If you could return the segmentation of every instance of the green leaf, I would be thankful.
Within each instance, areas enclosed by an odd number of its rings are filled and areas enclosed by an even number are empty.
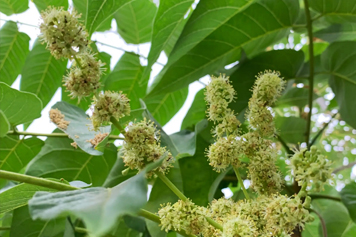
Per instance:
[[[151,96],[145,99],[144,100],[146,104],[148,109],[151,113],[154,118],[163,126],[178,112],[183,105],[188,95],[188,87],[173,92],[172,93],[160,94],[153,96]]]
[[[9,21],[0,29],[0,81],[10,85],[13,83],[21,71],[21,69],[25,62],[26,57],[29,52],[29,43],[30,37],[24,33],[18,31],[17,23]],[[0,9],[4,9],[2,6]],[[14,2],[19,2],[17,1],[11,1]]]
[[[329,42],[339,41],[356,40],[356,25],[353,23],[345,23],[343,24],[335,24],[328,27],[324,29],[322,29],[314,33],[314,36],[322,39]]]
[[[112,230],[112,235],[116,237],[121,237],[123,236],[128,237],[141,237],[141,233],[135,230],[130,228],[126,225],[124,220],[122,219],[124,218],[120,218],[118,222],[118,224],[117,222],[113,231]]]
[[[90,188],[79,190],[59,192],[55,193],[41,192],[37,192],[29,202],[30,213],[33,219],[51,220],[51,219],[71,214],[83,220],[89,233],[94,236],[101,236],[111,230],[120,216],[127,214],[135,215],[139,210],[147,201],[146,197],[147,189],[147,182],[145,176],[146,172],[142,172],[135,176],[110,189],[100,187],[96,188]]]
[[[27,58],[24,66],[22,70],[22,75],[21,79],[20,90],[30,92],[38,96],[42,101],[44,108],[53,96],[56,91],[61,85],[63,76],[66,70],[67,60],[59,60],[55,59],[47,49],[45,45],[41,44],[40,40],[37,39],[32,49]]]
[[[64,179],[69,181],[79,180],[92,185],[93,186],[101,186],[104,182],[108,174],[116,160],[116,147],[111,143],[105,150],[104,155],[100,156],[94,156],[84,152],[80,149],[76,149],[69,144],[73,141],[69,139],[61,137],[50,137],[45,141],[45,145],[39,154],[31,161],[26,170],[26,174],[36,176],[38,177]]]
[[[355,4],[353,1],[347,0],[314,0],[309,2],[310,7],[317,12],[321,14],[320,16],[323,16],[328,22],[333,23],[356,22],[356,11]]]
[[[0,138],[5,137],[7,133],[10,129],[10,124],[2,110],[0,110]]]
[[[299,9],[299,0],[283,0],[277,2],[273,0],[261,0],[254,3],[243,11],[237,14],[213,32],[193,48],[183,55],[171,63],[172,52],[167,64],[157,77],[149,93],[150,96],[160,93],[166,93],[174,91],[189,85],[192,82],[207,74],[212,73],[228,64],[238,60],[242,49],[251,57],[262,51],[268,46],[286,36],[298,15]]]
[[[65,228],[65,224],[66,218],[61,218],[49,221],[32,220],[27,206],[24,206],[15,210],[13,214],[13,218],[10,232],[12,237],[25,237],[23,236],[32,237],[63,237],[63,232]]]
[[[84,24],[90,35],[95,31],[99,30],[104,31],[102,30],[107,30],[111,28],[111,20],[113,17],[113,15],[123,7],[134,0],[89,0],[85,1],[79,0],[73,0],[74,7],[78,12],[82,14],[81,18],[84,22]]]
[[[325,210],[321,212],[321,214],[325,222],[326,227],[328,236],[337,237],[342,237],[342,236],[350,221],[350,219],[346,209],[345,206],[340,203],[333,201],[328,201],[328,203]],[[319,233],[321,233],[321,226],[319,226]]]
[[[354,96],[356,89],[356,69],[354,65],[356,58],[356,54],[354,53],[356,50],[356,42],[350,41],[345,41],[343,42],[334,42],[325,50],[321,56],[321,62],[323,67],[326,71],[326,73],[330,75],[329,79],[329,83],[334,93],[339,106],[340,107],[339,112],[343,120],[356,129],[356,113],[354,100]]]
[[[342,189],[340,193],[342,202],[343,202],[347,209],[349,213],[352,220],[356,223],[356,183],[354,182],[347,185]]]
[[[67,129],[60,129],[64,132],[72,139],[73,139],[82,150],[91,155],[97,156],[103,154],[102,152],[96,149],[89,141],[89,140],[94,138],[97,134],[102,133],[106,133],[110,134],[111,130],[111,126],[101,127],[99,131],[95,132],[96,131],[91,130],[91,122],[85,112],[79,108],[75,106],[62,101],[52,106],[52,109],[58,109],[66,117],[63,119],[70,122]]]
[[[232,18],[244,10],[252,4],[255,0],[241,0],[237,1],[233,0],[225,1],[205,0],[201,0],[192,14],[185,26],[183,31],[174,48],[169,58],[170,62],[174,62],[185,54],[201,42],[220,27],[226,23]]]
[[[239,66],[239,68],[230,76],[233,86],[237,93],[237,97],[236,102],[231,103],[231,107],[235,112],[239,113],[247,108],[249,100],[252,94],[251,89],[255,82],[255,76],[260,72],[267,70],[274,70],[279,71],[284,79],[291,79],[295,77],[302,66],[304,61],[304,55],[302,51],[286,50],[276,50],[263,53],[250,60],[247,60]]]
[[[12,88],[4,83],[0,82],[0,108],[3,112],[12,126],[18,125],[23,123],[30,122],[37,118],[41,117],[42,104],[41,100],[35,95],[31,93],[27,92],[22,92]]]
[[[148,63],[143,75],[141,82],[148,76],[152,66],[156,61],[163,50],[171,43],[172,39],[176,37],[175,33],[177,29],[182,27],[181,25],[185,15],[191,6],[194,0],[183,0],[185,1],[177,0],[171,0],[169,1],[161,1],[154,21],[152,34],[151,45],[150,51],[148,57]]]
[[[21,13],[27,10],[28,8],[28,0],[0,0],[0,11],[6,15],[9,16],[13,14]]]
[[[127,95],[130,100],[131,109],[136,109],[141,107],[139,99],[144,97],[146,93],[146,89],[148,80],[145,80],[145,83],[141,84],[138,83],[142,75],[144,68],[145,67],[141,66],[139,57],[137,54],[125,52],[120,59],[113,70],[108,76],[105,83],[105,90],[121,91]]]
[[[287,143],[291,143],[296,144],[301,143],[305,141],[305,137],[304,134],[306,130],[306,126],[307,124],[306,120],[298,117],[278,117],[275,119],[275,123],[279,136]]]
[[[204,120],[196,125],[196,151],[194,155],[195,156],[179,159],[179,163],[181,170],[182,175],[183,185],[184,194],[194,202],[195,204],[205,206],[209,203],[209,194],[211,186],[219,175],[217,172],[213,171],[212,167],[210,166],[206,156],[205,155],[205,150],[209,147],[210,143],[206,141],[206,136],[202,133],[205,129],[211,131],[206,120]]]
[[[1,193],[0,194],[0,204],[1,202],[0,210],[0,214],[3,213],[8,212],[23,206],[27,205],[28,200],[31,199],[34,194],[38,191],[46,191],[50,192],[57,191],[52,189],[24,183],[15,186]]]
[[[182,122],[181,129],[186,129],[193,130],[193,126],[206,117],[206,112],[207,108],[205,100],[204,89],[202,89],[196,94],[193,102],[185,117]]]
[[[127,168],[121,157],[122,156],[121,149],[120,149],[117,155],[117,159],[111,170],[108,175],[103,186],[104,187],[110,188],[117,185],[126,180],[137,174],[137,171],[135,170],[131,170],[125,175],[122,174],[122,170],[123,172]]]
[[[47,9],[48,6],[61,7],[63,7],[64,10],[67,10],[68,8],[68,0],[33,0],[34,3],[39,12],[43,11],[43,10]]]
[[[312,214],[313,218],[314,216],[314,221],[310,223],[305,224],[305,227],[302,233],[302,237],[319,237],[319,229],[320,221],[317,215],[313,213]]]
[[[39,139],[34,137],[26,139],[20,139],[16,136],[7,136],[0,139],[0,169],[14,172],[18,172],[26,166],[40,151],[44,143],[43,141]]]
[[[125,41],[126,43],[139,44],[151,41],[152,26],[155,15],[157,8],[153,2],[149,0],[136,0],[129,3],[117,11],[114,17],[116,19],[118,31],[120,35]]]
[[[195,132],[193,132],[186,130],[182,130],[178,132],[171,135],[170,136],[171,139],[177,148],[179,152],[177,156],[176,155],[176,159],[179,159],[183,157],[192,156],[195,154],[196,146],[196,136]]]
[[[300,108],[304,107],[308,102],[309,94],[308,95],[309,91],[307,88],[301,88],[293,87],[290,89],[280,97],[276,103],[276,106],[296,106]]]

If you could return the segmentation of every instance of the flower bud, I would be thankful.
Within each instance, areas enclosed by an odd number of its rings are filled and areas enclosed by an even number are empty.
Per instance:
[[[77,62],[74,62],[72,66],[68,75],[64,77],[64,85],[70,93],[70,97],[74,98],[78,97],[79,101],[83,97],[89,96],[97,91],[100,87],[100,79],[103,69],[104,64],[100,60],[98,61],[90,54],[86,53],[78,56],[78,60],[81,65],[77,65]]]
[[[94,109],[93,114],[91,118],[94,130],[98,130],[99,127],[104,123],[109,123],[111,118],[112,117],[118,120],[123,117],[130,115],[130,107],[129,100],[126,95],[121,92],[118,93],[109,91],[105,91],[104,93],[100,93],[98,97],[94,97],[94,102],[93,100]]]

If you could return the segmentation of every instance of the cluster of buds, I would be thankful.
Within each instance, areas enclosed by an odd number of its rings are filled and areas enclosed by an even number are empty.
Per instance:
[[[249,102],[249,110],[247,116],[251,131],[245,134],[241,138],[241,150],[243,154],[250,158],[250,162],[248,168],[249,172],[248,174],[251,180],[251,188],[261,194],[272,194],[279,191],[281,189],[283,181],[276,165],[275,164],[277,156],[275,148],[272,146],[272,142],[265,138],[272,136],[275,131],[273,117],[268,107],[273,105],[281,94],[282,91],[285,85],[285,81],[280,77],[278,72],[266,71],[258,75],[253,90],[253,94]]]
[[[148,121],[145,119],[141,121],[133,123],[128,125],[125,134],[125,142],[122,147],[123,153],[122,158],[126,166],[127,166],[131,169],[142,170],[149,163],[159,160],[162,156],[166,155],[161,165],[146,175],[150,177],[156,172],[167,173],[169,169],[174,161],[174,159],[171,153],[167,152],[165,147],[161,147],[159,142],[160,138],[159,132],[156,129],[153,122]]]
[[[285,81],[279,77],[281,75],[277,72],[271,71],[266,71],[263,73],[258,74],[257,79],[254,86],[252,96],[249,102],[249,112],[247,118],[252,129],[257,131],[261,136],[265,137],[269,137],[273,135],[275,131],[275,129],[272,115],[268,108],[273,105],[280,96],[282,91],[285,86]]]
[[[66,11],[61,8],[50,7],[41,13],[41,16],[43,21],[40,26],[41,33],[41,37],[54,57],[58,59],[63,58],[67,58],[75,61],[72,66],[68,75],[64,77],[64,85],[72,97],[79,100],[83,97],[89,96],[97,91],[100,87],[100,79],[103,69],[103,64],[100,60],[96,60],[94,56],[90,51],[88,46],[90,42],[88,38],[89,36],[84,26],[79,22],[80,14],[77,14],[74,10],[71,12]]]
[[[207,236],[216,236],[214,233],[215,231],[206,220],[205,215],[206,211],[204,207],[197,206],[190,200],[188,199],[184,201],[180,200],[173,204],[169,203],[162,205],[160,211],[159,209],[158,214],[161,220],[161,228],[167,232],[170,230],[177,231],[184,231],[188,234],[191,234]]]
[[[168,232],[169,230],[178,231],[184,230],[189,234],[194,234],[199,236],[226,237],[251,237],[264,236],[268,237],[277,236],[290,236],[297,225],[303,229],[304,224],[313,220],[307,209],[309,207],[310,199],[306,199],[304,203],[298,195],[289,197],[278,194],[268,196],[262,195],[255,199],[247,200],[242,200],[238,202],[223,198],[213,201],[207,208],[197,206],[189,200],[176,202],[173,205],[169,203],[161,208],[158,213],[161,219],[161,228]],[[212,228],[207,221],[206,217],[210,218],[219,224],[223,226],[223,231]]]
[[[108,91],[103,92],[105,93],[101,93],[96,97],[95,95],[93,103],[94,107],[93,114],[91,118],[94,130],[98,130],[98,129],[102,124],[109,123],[112,117],[117,120],[125,116],[130,115],[130,107],[129,100],[125,94],[114,92]]]
[[[331,169],[332,162],[327,159],[317,148],[316,146],[312,146],[310,151],[303,149],[299,151],[296,151],[294,155],[290,158],[290,167],[296,180],[300,186],[306,183],[310,187],[314,185],[315,191],[321,191],[325,183],[333,177],[331,177],[332,171],[332,167]]]
[[[238,153],[238,143],[235,137],[238,133],[238,130],[240,123],[235,116],[234,111],[227,107],[231,103],[235,97],[236,93],[230,83],[229,78],[222,75],[218,77],[212,76],[209,84],[206,86],[205,99],[209,107],[207,112],[209,120],[213,121],[216,126],[213,131],[217,139],[215,144],[211,145],[207,153],[209,160],[211,166],[218,172],[227,168],[231,164],[235,166],[239,166]],[[225,134],[227,138],[223,137]]]

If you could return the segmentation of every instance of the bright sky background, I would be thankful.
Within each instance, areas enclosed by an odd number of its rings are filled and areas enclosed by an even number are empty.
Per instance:
[[[102,32],[96,32],[92,35],[92,39],[106,44],[121,48],[127,51],[131,51],[147,57],[150,49],[150,43],[140,44],[141,45],[126,44],[124,40],[119,35],[117,32],[116,20],[112,20],[112,30],[101,33]],[[189,93],[186,101],[180,111],[163,127],[166,133],[171,134],[179,131],[181,126],[182,121],[190,107],[194,99],[195,94],[204,86],[198,82],[194,82],[189,87]],[[27,130],[28,132],[51,133],[56,128],[54,124],[50,123],[48,113],[51,107],[57,102],[61,100],[61,89],[59,88],[52,99],[44,109],[43,109],[41,118],[36,119],[29,127]],[[19,14],[15,14],[9,17],[1,13],[0,14],[0,27],[4,25],[8,19],[16,22],[20,22],[32,25],[38,26],[40,22],[40,15],[34,3],[30,0],[29,4],[29,8],[26,12]],[[97,45],[99,50],[107,53],[111,55],[111,69],[115,66],[117,62],[124,53],[123,51],[102,45],[98,43]],[[31,49],[36,39],[40,33],[39,29],[34,27],[22,24],[18,24],[19,31],[26,33],[31,38],[30,43],[30,49]],[[151,74],[150,83],[163,67],[157,63],[153,65]],[[168,61],[166,55],[162,52],[162,53],[157,61],[164,64]],[[13,84],[13,88],[19,89],[21,75],[19,76]],[[141,57],[141,64],[146,65],[148,61]],[[208,82],[208,77],[204,77],[200,80],[202,81]],[[17,128],[22,132],[22,124]],[[69,4],[72,5],[71,0],[69,0]]]

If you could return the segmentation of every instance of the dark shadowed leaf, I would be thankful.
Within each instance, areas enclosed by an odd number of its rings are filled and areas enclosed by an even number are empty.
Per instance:
[[[210,144],[203,136],[204,136],[202,132],[205,130],[211,130],[206,120],[204,120],[196,125],[195,134],[196,132],[196,151],[193,157],[187,157],[179,159],[179,163],[181,170],[182,175],[183,185],[184,194],[194,202],[195,204],[205,206],[209,203],[209,194],[211,186],[219,174],[213,170],[209,163],[205,154],[207,149]]]
[[[236,102],[231,103],[231,107],[235,112],[239,113],[247,108],[249,100],[252,94],[250,90],[254,84],[256,79],[256,75],[261,72],[268,70],[272,70],[279,71],[282,77],[287,80],[295,77],[301,68],[303,64],[304,59],[304,55],[302,51],[286,50],[276,50],[263,53],[250,60],[247,60],[239,66],[239,68],[230,76],[233,86],[237,93],[237,97]]]
[[[314,36],[322,39],[329,42],[339,41],[356,40],[356,24],[352,23],[346,23],[344,24],[338,24],[332,25],[324,29],[322,29],[314,33]]]
[[[4,82],[9,85],[13,83],[21,71],[21,69],[25,62],[26,57],[29,52],[29,43],[30,37],[24,33],[18,31],[17,23],[10,21],[1,27],[0,32],[0,82]],[[0,7],[2,2],[9,2],[5,0],[0,1]],[[2,6],[0,9],[4,9]],[[27,0],[25,1],[27,4]]]
[[[354,182],[345,186],[340,193],[342,201],[348,210],[349,213],[352,220],[356,223],[356,183]]]
[[[27,206],[24,206],[15,210],[13,213],[13,218],[11,226],[11,237],[25,237],[23,236],[32,237],[63,237],[63,233],[65,228],[65,224],[66,218],[59,218],[54,220],[46,221],[36,220],[32,220]]]

